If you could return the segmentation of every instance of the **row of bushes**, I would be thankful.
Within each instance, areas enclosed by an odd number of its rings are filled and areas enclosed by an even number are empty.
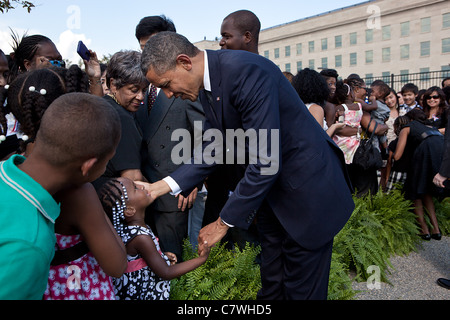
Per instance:
[[[388,278],[390,264],[389,257],[397,255],[406,255],[418,248],[421,238],[417,236],[419,232],[411,201],[405,200],[400,190],[395,190],[388,194],[379,191],[376,195],[359,198],[354,197],[355,209],[347,224],[335,238],[332,257],[328,295],[328,300],[346,300],[353,299],[357,293],[352,287],[351,271],[356,275],[354,281],[367,281],[371,273],[367,268],[374,265],[379,268],[381,281],[389,283]],[[260,248],[247,244],[245,248],[226,249],[225,244],[219,244],[212,248],[209,258],[206,263],[195,270],[171,282],[171,300],[254,300],[261,286],[260,279],[259,265],[255,263],[255,259],[260,252]],[[435,201],[437,215],[442,235],[450,235],[450,197],[441,201]],[[184,244],[183,259],[191,259],[198,254],[194,251],[187,239]]]

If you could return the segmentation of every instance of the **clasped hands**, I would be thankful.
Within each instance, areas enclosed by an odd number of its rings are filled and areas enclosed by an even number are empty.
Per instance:
[[[216,221],[211,223],[200,230],[198,238],[198,243],[201,244],[207,243],[209,248],[213,246],[218,242],[225,236],[227,232],[229,227],[221,222],[221,218],[218,218]],[[151,197],[151,198],[155,200],[161,196],[171,192],[169,185],[165,181],[161,180],[152,184],[144,182],[139,181],[135,181],[136,184],[140,185],[145,187],[145,189]],[[197,195],[197,188],[192,191],[190,195],[186,198],[180,195],[177,196],[179,200],[178,207],[184,210],[189,204],[189,209],[193,204]],[[199,245],[199,255],[203,249],[200,248],[204,247]]]

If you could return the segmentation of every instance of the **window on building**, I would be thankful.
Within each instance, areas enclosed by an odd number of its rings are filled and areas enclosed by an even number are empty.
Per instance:
[[[382,72],[382,77],[384,82],[388,84],[390,83],[391,74],[388,70],[387,72]]]
[[[301,71],[303,69],[302,65],[302,61],[297,61],[297,71]]]
[[[369,50],[365,52],[365,59],[367,64],[369,64],[373,63],[374,56],[374,52],[373,50]]]
[[[431,31],[431,17],[426,17],[421,19],[421,31],[422,33],[426,33]]]
[[[450,13],[446,13],[444,14],[443,15],[443,28],[450,28]]]
[[[290,57],[291,51],[291,47],[289,46],[285,46],[285,57]]]
[[[409,36],[410,32],[410,22],[408,21],[406,22],[404,22],[400,24],[401,28],[401,36],[404,37]]]
[[[445,78],[450,77],[450,67],[449,65],[445,65],[441,67],[441,71],[443,73],[441,74],[441,78]]]
[[[368,31],[367,29],[365,33],[366,35],[366,43],[368,43],[373,42],[373,38],[374,32],[373,34],[373,29],[368,29]]]
[[[382,61],[385,62],[389,62],[391,59],[391,48],[389,47],[387,48],[382,48]]]
[[[430,79],[430,68],[426,67],[427,68],[420,68],[420,80],[423,81],[429,81]]]
[[[274,51],[274,57],[275,59],[279,58],[280,54],[279,50],[280,52],[279,48],[275,48]]]
[[[447,39],[442,39],[442,53],[450,53],[450,38],[445,38]]]
[[[321,40],[321,50],[324,51],[328,50],[328,39],[326,38],[322,39]]]
[[[342,46],[342,35],[337,35],[339,36],[335,36],[335,48],[341,48]]]
[[[365,75],[365,81],[368,85],[372,83],[374,80],[374,78],[372,73],[369,73]]]
[[[335,66],[336,68],[341,67],[342,67],[342,55],[336,55],[335,58]]]
[[[264,57],[268,59],[269,59],[269,50],[265,50],[264,53]]]
[[[296,45],[296,51],[297,55],[301,55],[302,53],[302,45],[303,44],[299,43]]]
[[[316,69],[315,68],[315,61],[314,59],[310,59],[309,62],[309,68],[312,70]]]
[[[420,42],[420,56],[422,57],[431,55],[430,54],[430,41]]]
[[[383,26],[382,29],[382,40],[390,40],[391,38],[391,26],[389,25],[387,26]]]
[[[354,66],[357,65],[357,53],[350,53],[350,66]]]
[[[328,69],[328,59],[329,58],[325,57],[321,59],[321,67],[324,69]]]
[[[286,63],[285,66],[285,71],[287,72],[291,72],[291,64],[290,63]]]
[[[400,70],[400,79],[402,83],[408,83],[409,81],[409,70]]]
[[[403,59],[409,59],[410,55],[410,48],[409,44],[405,44],[407,45],[401,45],[400,48],[400,58]]]
[[[350,34],[350,45],[356,45],[357,43],[357,33],[355,32],[351,33]]]
[[[308,45],[309,51],[310,53],[314,52],[315,46],[315,45],[314,41],[309,41]]]

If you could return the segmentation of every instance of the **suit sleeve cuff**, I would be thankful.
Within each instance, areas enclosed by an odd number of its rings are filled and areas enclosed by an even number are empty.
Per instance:
[[[222,223],[223,223],[229,227],[232,228],[235,226],[228,223],[221,218]]]
[[[179,186],[174,179],[169,176],[163,179],[169,186],[172,192],[170,192],[170,194],[175,196],[179,194],[182,191]]]

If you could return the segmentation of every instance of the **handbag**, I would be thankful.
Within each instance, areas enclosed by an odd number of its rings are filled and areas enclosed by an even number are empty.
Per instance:
[[[354,155],[352,163],[360,167],[365,170],[374,169],[378,169],[382,167],[382,157],[380,151],[372,144],[374,133],[378,125],[377,122],[373,131],[368,139],[361,139],[358,147]],[[368,128],[370,127],[371,119]]]

